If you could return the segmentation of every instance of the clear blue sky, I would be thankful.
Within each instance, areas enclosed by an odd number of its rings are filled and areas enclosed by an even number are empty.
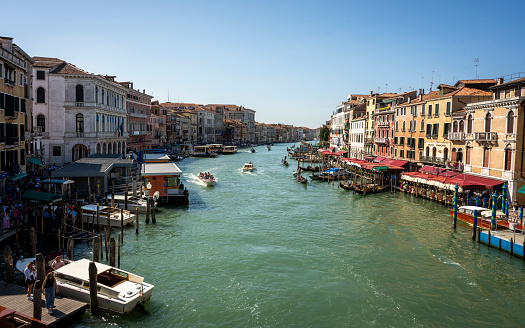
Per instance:
[[[144,89],[162,103],[169,100],[204,104],[213,103],[241,105],[256,110],[256,120],[265,123],[284,123],[315,128],[327,121],[338,103],[346,99],[348,93],[361,94],[373,91],[403,92],[424,87],[428,91],[433,73],[435,87],[440,83],[453,83],[457,80],[475,78],[474,58],[479,58],[478,74],[480,78],[493,78],[525,70],[525,43],[523,39],[525,1],[343,1],[157,1],[29,1],[22,4],[15,1],[3,3],[0,35],[10,37],[31,56],[45,56],[63,59],[91,73],[115,75],[119,81],[133,81],[135,88]]]

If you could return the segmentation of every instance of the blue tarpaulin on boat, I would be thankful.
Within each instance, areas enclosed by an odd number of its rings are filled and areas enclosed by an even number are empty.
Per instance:
[[[339,171],[339,168],[332,168],[334,169],[330,169],[324,172],[328,173],[337,172]]]

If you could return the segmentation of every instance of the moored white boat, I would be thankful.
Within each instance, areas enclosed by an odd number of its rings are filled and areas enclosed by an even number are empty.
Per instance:
[[[222,150],[222,154],[233,154],[237,153],[237,146],[224,146]]]
[[[154,285],[150,284],[144,282],[144,278],[126,271],[100,263],[95,262],[97,270],[97,294],[98,302],[100,307],[118,313],[127,313],[132,311],[138,305],[150,299]],[[59,290],[58,294],[88,303],[90,302],[89,269],[90,260],[83,259],[78,261],[74,261],[56,270],[57,277],[56,277]]]
[[[137,208],[141,211],[146,211],[147,209],[147,203],[146,199],[130,195],[129,197],[128,195],[128,209],[131,213],[135,213],[135,212]],[[114,195],[114,201],[117,205],[118,203],[119,208],[124,208],[125,206],[125,195],[120,194],[118,195]],[[108,203],[110,203],[112,198],[110,194],[106,198]],[[150,202],[150,206],[152,206],[156,208],[156,202]]]
[[[250,162],[246,162],[248,163],[245,163],[242,169],[244,172],[249,171],[247,172],[252,172],[254,169],[253,164]]]
[[[108,206],[99,206],[99,220],[97,223],[97,205],[89,204],[82,207],[83,222],[87,223],[98,224],[105,226],[109,225],[108,224],[108,217],[109,219],[109,224],[113,227],[121,227],[121,221],[123,221],[123,225],[132,224],[136,215],[130,212],[122,209],[123,215],[121,215],[121,209]]]

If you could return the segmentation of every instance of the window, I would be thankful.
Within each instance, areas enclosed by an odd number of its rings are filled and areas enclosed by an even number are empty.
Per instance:
[[[489,148],[483,148],[483,167],[488,167],[489,165]]]
[[[469,115],[467,121],[467,133],[472,133],[472,129],[473,121],[472,115]]]
[[[17,72],[18,71],[14,70],[13,75],[13,84],[16,84],[17,80],[16,81],[17,77]]]
[[[4,64],[0,63],[0,78],[3,78],[3,65]]]
[[[425,114],[425,104],[422,104],[421,115],[424,116]]]
[[[451,123],[444,123],[444,127],[443,134],[444,137],[448,137],[448,132],[449,134],[450,130]]]
[[[425,129],[425,123],[424,119],[422,119],[420,127],[420,131],[423,132]]]
[[[405,128],[406,124],[405,123],[407,122],[403,121],[402,128],[402,132],[405,132]]]
[[[80,85],[77,85],[75,89],[76,93],[76,102],[84,102],[84,90],[83,86],[79,84]]]
[[[38,70],[36,76],[37,80],[45,80],[45,71]]]
[[[514,133],[514,128],[513,130],[514,124],[514,115],[513,111],[509,111],[509,112],[507,115],[507,133],[511,134]]]
[[[471,147],[466,147],[466,153],[465,160],[465,164],[470,165],[470,161]]]
[[[446,105],[446,113],[444,113],[448,116],[452,115],[451,114],[451,102],[447,102]]]
[[[424,149],[424,138],[419,138],[418,141],[418,149]]]
[[[431,137],[432,133],[432,124],[427,124],[426,131],[426,137],[429,138]]]
[[[172,177],[168,177],[168,179],[166,187],[174,187],[178,186],[178,177],[176,176]]]
[[[23,73],[20,73],[20,77],[19,82],[20,86],[23,86]]]
[[[45,89],[43,87],[39,87],[37,90],[37,103],[45,103]]]
[[[38,113],[36,122],[37,126],[41,127],[42,132],[45,132],[45,119],[44,115]]]
[[[52,150],[53,154],[53,156],[61,156],[61,147],[59,146],[53,146]]]
[[[434,116],[437,117],[439,116],[439,104],[435,104],[435,112]]]
[[[404,158],[404,150],[400,150],[400,158]]]
[[[400,139],[400,145],[404,145],[404,137],[400,137],[399,141]]]
[[[79,114],[76,115],[76,132],[84,132],[84,122],[83,115],[79,113]]]
[[[431,117],[432,115],[432,105],[428,105],[428,116]]]
[[[439,131],[439,124],[437,123],[435,124],[433,124],[432,131],[432,136],[433,138],[437,138]]]
[[[396,121],[395,130],[395,131],[399,131],[398,126],[398,121]]]
[[[398,143],[398,137],[394,137],[394,144],[397,145]]]
[[[483,132],[490,132],[491,130],[491,115],[492,114],[488,113],[485,118],[485,131]]]
[[[505,155],[504,166],[504,170],[509,171],[511,170],[512,166],[512,150],[508,148],[506,149],[505,150]]]

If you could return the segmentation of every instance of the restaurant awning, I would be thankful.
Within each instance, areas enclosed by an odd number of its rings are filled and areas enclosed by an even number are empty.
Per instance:
[[[458,180],[463,180],[468,182],[477,184],[485,187],[486,188],[492,188],[503,184],[505,182],[504,181],[478,176],[466,174],[460,174],[458,175],[453,177],[453,179]]]
[[[27,174],[25,173],[20,173],[9,177],[8,179],[13,180],[11,181],[15,181],[18,180],[27,176]]]
[[[424,173],[437,175],[445,170],[444,168],[429,166],[424,166],[418,170],[420,173]]]
[[[391,159],[386,158],[381,162],[382,164],[393,165],[397,166],[402,167],[408,163],[408,161],[401,160]]]
[[[61,195],[50,193],[28,190],[22,194],[22,198],[24,201],[37,203],[44,204],[51,204],[62,201],[66,198],[65,197]]]
[[[42,181],[44,183],[61,184],[71,184],[75,182],[72,180],[63,180],[51,179],[47,179]]]
[[[374,160],[373,158],[373,162],[378,163],[386,159],[385,157],[381,157],[380,156],[376,157]]]
[[[372,170],[375,171],[386,171],[390,169],[388,166],[375,166],[377,167],[373,167]]]
[[[41,160],[37,158],[29,158],[27,161],[39,166],[43,166],[43,164]]]
[[[371,161],[376,157],[374,156],[364,156],[363,158],[366,160]]]

